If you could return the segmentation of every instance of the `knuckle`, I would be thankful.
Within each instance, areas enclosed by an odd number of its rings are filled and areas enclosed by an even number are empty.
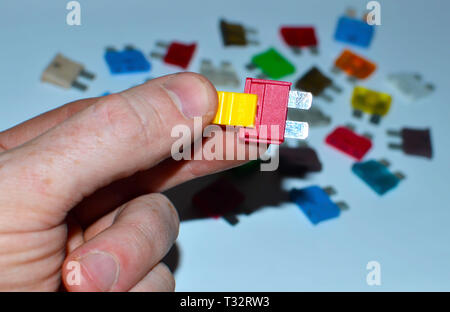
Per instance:
[[[160,193],[151,193],[153,194],[146,195],[139,198],[145,205],[150,208],[145,210],[150,214],[149,219],[156,219],[156,221],[161,223],[167,227],[169,232],[174,236],[173,240],[178,236],[179,226],[179,216],[177,211],[175,207],[168,197]]]
[[[152,198],[161,204],[160,206],[166,213],[166,221],[170,223],[170,227],[169,227],[174,234],[174,239],[178,236],[179,226],[180,221],[178,213],[175,207],[171,201],[168,197],[160,193],[154,193],[149,195]]]
[[[104,100],[98,102],[94,108],[97,124],[96,126],[104,126],[114,138],[120,142],[129,142],[137,144],[147,144],[149,136],[148,131],[148,120],[142,109],[139,109],[139,103],[137,104],[121,94],[112,94],[107,96]]]
[[[155,144],[159,138],[167,136],[170,132],[172,125],[179,114],[176,103],[172,99],[163,87],[162,85],[155,84],[149,88],[146,86],[141,86],[131,90],[124,92],[120,94],[123,98],[127,100],[136,112],[140,112],[145,118],[145,126],[144,130],[147,138],[147,142]],[[155,145],[153,148],[157,148]]]
[[[139,252],[161,253],[161,257],[166,253],[168,246],[174,242],[178,234],[179,226],[179,222],[178,215],[174,207],[168,198],[164,195],[155,193],[137,198],[130,203],[126,204],[127,208],[122,211],[120,215],[123,217],[122,223],[127,229],[128,240],[135,246]]]

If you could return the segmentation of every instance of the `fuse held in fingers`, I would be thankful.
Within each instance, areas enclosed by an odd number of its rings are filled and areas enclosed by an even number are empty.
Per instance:
[[[312,94],[308,92],[292,91],[290,90],[292,83],[279,81],[267,80],[251,78],[247,78],[245,86],[244,92],[257,95],[257,108],[254,128],[240,128],[240,136],[244,141],[261,142],[271,144],[281,144],[285,138],[304,139],[308,136],[308,124],[305,122],[287,120],[287,108],[308,110],[311,106],[312,102]]]
[[[285,138],[304,139],[308,136],[308,123],[300,121],[287,120],[287,114],[288,108],[295,110],[307,110],[311,107],[312,101],[312,94],[308,92],[292,91],[290,89],[292,84],[288,82],[247,78],[244,93],[238,93],[218,91],[219,100],[218,109],[215,117],[213,123],[223,125],[240,126],[239,133],[240,138],[248,142],[258,142],[270,144],[281,144]]]

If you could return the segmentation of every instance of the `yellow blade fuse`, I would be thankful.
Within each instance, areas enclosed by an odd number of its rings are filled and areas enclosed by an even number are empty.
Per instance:
[[[389,111],[391,106],[392,99],[390,95],[386,93],[379,92],[365,88],[357,85],[354,89],[351,102],[353,110],[353,116],[360,118],[362,117],[362,113],[366,113],[371,115],[370,122],[375,124],[379,124],[381,117],[386,115]]]
[[[253,94],[218,91],[218,97],[219,101],[216,115],[213,121],[213,124],[234,126],[251,127],[255,127],[255,120],[257,104],[257,95]]]

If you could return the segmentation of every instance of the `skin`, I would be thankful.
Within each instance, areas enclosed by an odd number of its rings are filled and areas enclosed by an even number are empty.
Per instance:
[[[205,77],[191,73],[182,73],[162,77],[117,94],[73,102],[0,133],[0,291],[173,291],[175,287],[174,277],[161,261],[178,236],[179,220],[177,212],[172,204],[161,192],[189,180],[239,165],[242,161],[173,160],[170,156],[171,145],[177,139],[169,136],[174,125],[185,124],[193,130],[193,116],[202,116],[203,127],[209,124],[215,115],[217,104],[217,91]],[[72,260],[80,265],[81,285],[70,285],[68,277],[72,271]],[[202,139],[194,136],[191,141]]]

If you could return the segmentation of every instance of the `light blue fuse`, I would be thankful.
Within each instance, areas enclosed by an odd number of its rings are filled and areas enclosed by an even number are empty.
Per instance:
[[[377,194],[382,195],[389,191],[393,189],[399,184],[401,180],[405,178],[404,174],[400,172],[393,173],[388,169],[389,163],[385,160],[367,160],[369,161],[355,163],[352,167],[352,171],[365,182],[368,186],[374,190]]]
[[[294,189],[289,192],[290,198],[303,212],[314,225],[326,220],[339,217],[341,210],[348,209],[348,206],[344,202],[334,203],[329,196],[335,194],[336,192],[333,188],[329,187],[323,189],[318,186],[312,186],[302,189]]]
[[[138,50],[131,46],[127,46],[123,51],[118,51],[113,48],[107,48],[105,55],[105,59],[107,63],[110,70],[111,74],[122,74],[142,72],[147,72],[150,70],[151,66],[149,62],[146,58],[141,51]]]
[[[373,37],[374,33],[374,26],[370,25],[364,20],[357,19],[347,16],[343,16],[339,18],[335,34],[335,40],[355,45],[362,47],[369,47]]]

